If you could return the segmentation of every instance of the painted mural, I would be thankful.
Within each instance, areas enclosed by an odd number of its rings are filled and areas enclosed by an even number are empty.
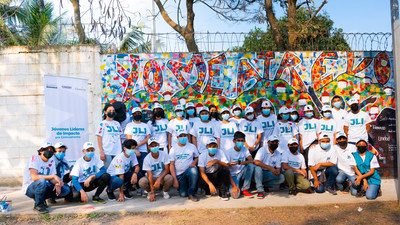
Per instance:
[[[239,104],[244,108],[250,104],[259,109],[259,99],[266,98],[278,109],[282,106],[298,109],[301,115],[303,106],[307,104],[312,104],[318,113],[323,104],[329,104],[333,96],[338,95],[346,102],[352,98],[358,99],[363,110],[369,114],[374,122],[371,127],[370,148],[380,159],[382,175],[392,177],[394,172],[393,168],[396,161],[394,81],[392,66],[392,52],[260,52],[246,53],[224,52],[222,53],[203,53],[199,54],[183,53],[133,54],[106,55],[102,56],[101,75],[103,83],[103,91],[102,102],[106,103],[113,100],[124,101],[127,106],[128,110],[138,104],[143,108],[151,108],[153,103],[157,101],[163,104],[170,117],[175,105],[193,101],[197,106],[214,104],[221,108],[226,107],[230,108],[234,104]],[[343,104],[342,108],[349,110],[348,104]]]

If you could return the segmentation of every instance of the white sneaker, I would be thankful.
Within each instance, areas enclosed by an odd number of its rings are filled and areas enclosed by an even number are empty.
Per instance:
[[[144,197],[149,196],[150,192],[148,192],[145,190],[143,190],[141,194],[143,198]]]
[[[149,201],[151,193],[152,192],[148,192],[147,194],[147,198]]]
[[[163,192],[163,195],[164,199],[169,199],[170,197],[169,193],[167,192]]]

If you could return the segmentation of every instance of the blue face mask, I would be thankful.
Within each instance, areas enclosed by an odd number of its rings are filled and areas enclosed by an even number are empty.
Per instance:
[[[335,108],[340,108],[342,103],[340,102],[336,102],[333,104]]]
[[[87,158],[92,159],[94,155],[94,152],[86,152],[85,155]]]
[[[232,113],[236,116],[240,116],[241,114],[241,110],[236,110]]]
[[[222,119],[224,120],[228,120],[230,116],[228,113],[226,113],[222,115]]]
[[[202,121],[207,121],[209,119],[209,115],[201,115],[200,117]]]
[[[296,115],[290,115],[291,119],[294,121],[299,117]]]
[[[208,148],[208,150],[209,154],[213,155],[216,154],[217,150],[217,148]]]
[[[187,114],[190,116],[194,115],[195,111],[194,109],[189,109],[188,111],[187,109]]]
[[[284,120],[288,120],[289,119],[289,115],[285,114],[283,115],[282,116],[283,121]]]
[[[236,142],[236,147],[239,149],[243,148],[244,144],[244,142]]]
[[[158,153],[159,149],[158,145],[157,147],[150,148],[150,151],[155,154]]]
[[[321,143],[320,145],[322,149],[326,150],[327,149],[330,147],[330,143]]]
[[[330,112],[326,112],[322,114],[325,116],[323,117],[327,118],[331,118],[332,114]]]
[[[271,110],[269,109],[263,109],[262,111],[265,116],[268,116],[270,114]]]
[[[307,118],[311,118],[313,115],[313,113],[311,112],[307,112],[309,113],[305,113],[305,115]]]
[[[61,160],[65,157],[65,153],[63,152],[59,152],[61,153],[57,153],[56,156],[57,159]]]
[[[135,150],[133,149],[126,149],[126,151],[125,151],[127,155],[132,156],[134,153],[135,155]]]
[[[176,112],[177,117],[178,117],[182,118],[183,116],[183,111],[178,111],[180,112]]]
[[[183,145],[187,143],[188,139],[187,137],[179,137],[178,139],[179,143],[183,144]]]

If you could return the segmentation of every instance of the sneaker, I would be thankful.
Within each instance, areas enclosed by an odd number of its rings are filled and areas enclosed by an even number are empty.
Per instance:
[[[297,195],[297,191],[295,190],[289,190],[289,195],[296,196]]]
[[[281,183],[279,187],[279,190],[284,190],[285,188],[285,184],[283,183]]]
[[[264,192],[269,193],[270,191],[269,187],[268,187],[264,185],[263,189],[264,187]]]
[[[49,213],[49,212],[47,208],[44,204],[40,204],[38,205],[33,208],[34,210],[35,211],[36,211],[41,214]]]
[[[145,191],[147,190],[143,190],[141,193],[142,198],[143,197],[146,197],[146,195],[148,199],[149,198],[149,194],[150,192]]]
[[[228,201],[229,199],[229,198],[225,192],[223,193],[219,196],[220,199],[224,201]]]
[[[382,195],[382,191],[380,187],[378,191],[377,197],[381,197]]]
[[[47,210],[48,206],[47,201],[44,201],[43,204],[43,205]]]
[[[56,204],[57,203],[55,198],[51,198],[47,200],[50,204]]]
[[[246,197],[249,198],[253,198],[254,196],[247,191],[249,190],[244,190],[243,192],[242,190],[242,194]]]
[[[147,192],[147,198],[149,201],[151,194],[150,192]]]
[[[170,197],[169,193],[167,192],[163,192],[163,198],[165,199],[169,199]]]
[[[362,189],[361,191],[357,191],[356,197],[359,198],[364,197],[365,193]]]
[[[93,196],[92,201],[93,202],[101,204],[105,204],[106,202],[106,201],[98,196]]]
[[[131,199],[134,197],[130,194],[129,190],[124,190],[124,195],[126,199]]]
[[[198,202],[198,198],[194,195],[189,195],[188,198],[189,199],[194,202]]]
[[[108,199],[111,201],[115,201],[116,199],[116,198],[113,191],[106,191],[107,193]]]
[[[264,197],[264,192],[258,192],[257,197],[257,199],[263,199]]]
[[[326,191],[333,195],[337,195],[337,193],[335,189],[333,188],[335,187],[328,187],[327,186]]]
[[[197,195],[201,195],[199,196],[204,195],[205,195],[205,191],[201,188],[198,188],[197,191]]]

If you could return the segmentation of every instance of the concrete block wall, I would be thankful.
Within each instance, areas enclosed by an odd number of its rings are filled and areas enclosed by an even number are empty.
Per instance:
[[[0,185],[17,185],[22,183],[22,177],[26,162],[31,155],[36,154],[39,147],[46,139],[45,116],[44,83],[44,75],[55,75],[88,79],[88,96],[89,140],[96,143],[94,133],[97,125],[101,119],[101,101],[102,85],[100,75],[100,47],[91,45],[81,45],[77,46],[41,46],[37,47],[17,46],[0,48]]]

